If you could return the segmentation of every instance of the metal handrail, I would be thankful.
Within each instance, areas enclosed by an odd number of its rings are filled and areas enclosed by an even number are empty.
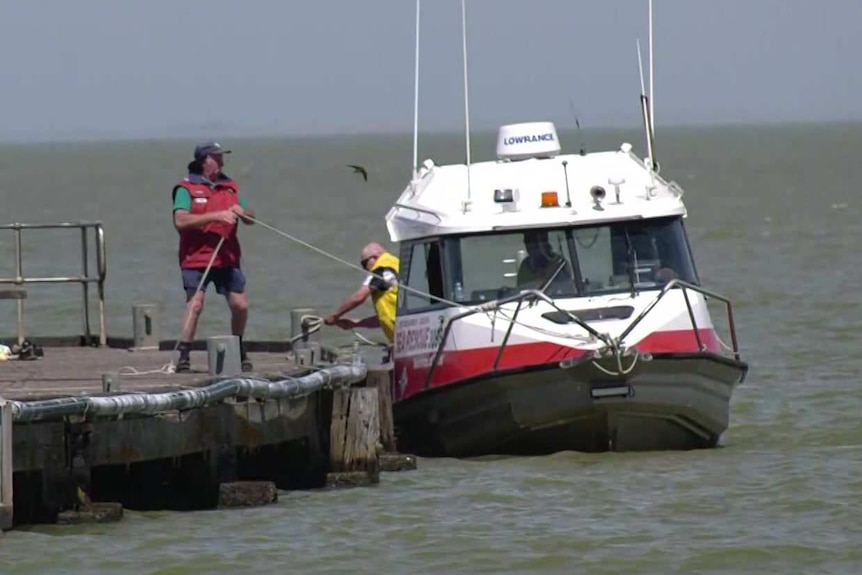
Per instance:
[[[84,335],[88,344],[92,338],[89,315],[89,284],[96,283],[98,288],[100,333],[99,340],[101,345],[107,344],[104,301],[105,297],[104,286],[107,274],[107,255],[104,229],[101,221],[85,222],[74,222],[25,224],[21,223],[1,224],[0,229],[13,231],[15,235],[15,278],[0,278],[0,284],[14,284],[20,286],[27,284],[66,283],[81,283],[83,303],[82,307]],[[24,277],[23,270],[22,230],[65,229],[81,229],[82,274],[77,276]],[[96,260],[97,276],[90,276],[89,267],[89,239],[87,233],[88,229],[93,229],[96,243]],[[19,344],[24,341],[24,300],[18,299],[17,333]]]
[[[689,298],[686,290],[691,290],[700,293],[705,296],[714,298],[725,304],[732,347],[733,355],[736,360],[740,361],[740,357],[731,300],[715,292],[679,279],[673,279],[666,284],[658,295],[632,322],[620,335],[616,340],[621,344],[624,340],[634,329],[655,307],[663,297],[673,289],[682,289],[691,322],[695,332],[699,348],[704,349]]]
[[[614,343],[608,336],[597,331],[572,313],[559,307],[554,300],[541,291],[534,289],[521,291],[517,294],[473,307],[458,314],[447,318],[446,324],[433,360],[428,372],[424,386],[426,390],[430,385],[431,380],[443,350],[452,326],[456,321],[472,315],[495,310],[508,303],[519,302],[519,306],[515,313],[520,309],[520,305],[525,299],[534,298],[549,304],[555,309],[567,315],[573,322],[586,331],[593,337],[602,341],[608,346],[613,347]],[[503,350],[507,344],[511,328],[515,322],[515,316],[510,321],[510,327],[501,345],[501,349],[495,362],[495,369]]]
[[[412,210],[418,213],[430,215],[436,218],[438,222],[443,222],[443,217],[440,213],[430,209],[418,207],[400,203],[395,203],[394,206],[397,209],[401,209]]]
[[[688,289],[716,299],[725,304],[734,358],[739,361],[740,357],[731,300],[715,292],[675,278],[667,283],[656,298],[647,306],[617,338],[611,339],[608,335],[600,333],[579,318],[572,311],[562,309],[549,296],[538,290],[524,290],[512,296],[492,301],[469,309],[448,318],[426,378],[424,389],[428,388],[454,322],[477,313],[492,311],[505,304],[518,302],[514,317],[510,320],[508,328],[494,363],[494,368],[496,371],[522,304],[527,298],[534,298],[547,303],[557,310],[565,314],[575,323],[597,339],[601,340],[615,353],[620,353],[622,342],[671,289],[682,289],[688,312],[700,350],[704,348],[689,297],[686,291]]]

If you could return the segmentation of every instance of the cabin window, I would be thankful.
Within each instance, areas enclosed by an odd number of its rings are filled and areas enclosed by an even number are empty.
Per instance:
[[[522,232],[508,232],[503,234],[481,235],[444,239],[448,279],[447,292],[450,300],[462,303],[479,303],[512,295],[523,289],[543,289],[550,297],[572,297],[577,295],[569,241],[565,230],[529,230]]]
[[[525,289],[541,289],[550,297],[563,298],[661,288],[672,279],[677,278],[694,284],[698,283],[681,217],[672,217],[609,223],[593,226],[518,231],[443,238],[442,244],[445,273],[434,277],[440,282],[431,287],[445,292],[445,298],[459,303],[474,304],[506,297]],[[414,268],[429,270],[439,265],[439,252],[435,252],[437,258],[433,264],[411,262],[411,278]],[[417,246],[414,257],[425,258]],[[420,303],[426,307],[430,304],[425,297]],[[441,282],[444,277],[446,282],[444,291]]]
[[[429,241],[402,245],[401,253],[402,281],[409,289],[399,289],[399,309],[405,312],[423,310],[444,305],[437,300],[426,295],[418,295],[414,290],[440,298],[444,297],[443,279],[440,242],[436,241]],[[405,268],[407,273],[404,275]]]
[[[672,279],[678,278],[691,283],[698,283],[681,217],[619,222],[598,226],[578,228],[573,231],[578,259],[579,271],[585,295],[632,289],[632,284],[638,289],[659,288]]]

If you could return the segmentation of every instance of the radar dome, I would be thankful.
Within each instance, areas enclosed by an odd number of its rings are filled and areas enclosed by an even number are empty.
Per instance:
[[[560,153],[560,145],[555,127],[552,122],[529,122],[501,126],[498,131],[497,146],[497,159],[502,160],[522,160],[532,158],[549,158],[554,157]]]

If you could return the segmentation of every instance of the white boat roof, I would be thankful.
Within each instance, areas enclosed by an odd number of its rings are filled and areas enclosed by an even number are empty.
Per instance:
[[[429,159],[423,163],[416,175],[385,217],[392,242],[444,235],[457,235],[520,228],[585,225],[609,221],[651,218],[687,214],[682,198],[683,190],[674,182],[668,182],[649,168],[650,162],[636,156],[627,142],[617,150],[580,154],[548,155],[511,161],[507,159],[472,163],[469,168],[469,203],[468,198],[468,170],[466,164],[437,166]],[[556,192],[560,207],[542,207],[542,192]],[[515,201],[504,203],[495,202],[495,190],[511,190]],[[594,200],[591,191],[597,185],[606,191],[601,203]],[[567,181],[571,205],[567,206]]]

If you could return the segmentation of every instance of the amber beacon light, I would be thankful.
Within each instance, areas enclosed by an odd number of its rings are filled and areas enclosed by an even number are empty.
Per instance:
[[[541,207],[559,207],[558,196],[557,191],[547,191],[541,193]]]

